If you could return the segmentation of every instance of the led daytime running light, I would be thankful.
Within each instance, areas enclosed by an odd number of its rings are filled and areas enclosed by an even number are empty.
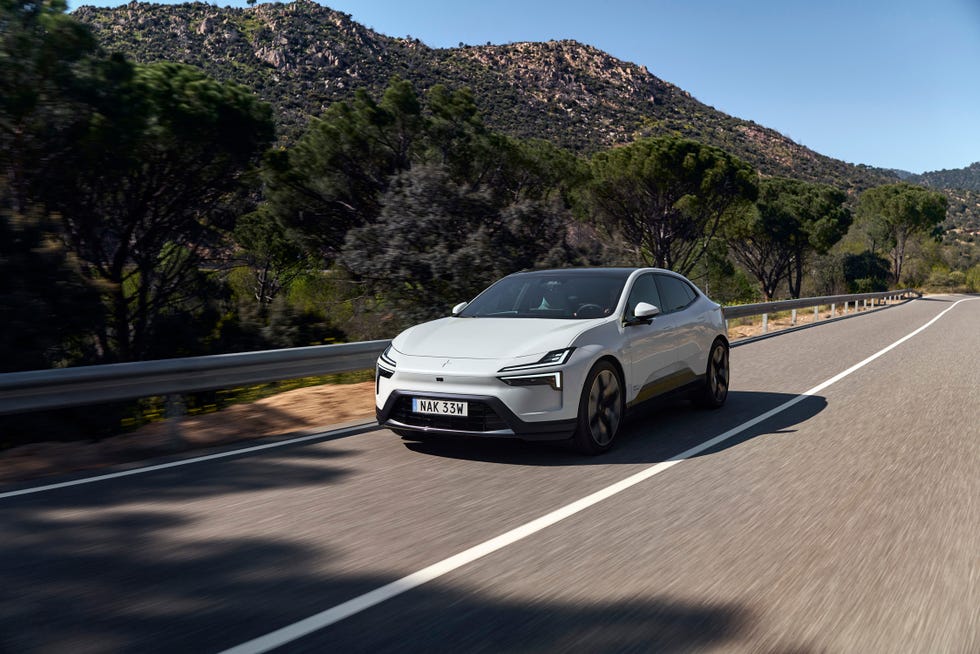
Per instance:
[[[391,351],[392,347],[390,344],[379,357],[379,365],[383,364],[393,369],[397,366],[396,362],[389,356],[389,352]]]
[[[554,350],[547,353],[538,361],[533,363],[508,366],[500,369],[499,372],[505,372],[525,370],[532,370],[534,369],[562,365],[567,362],[575,348],[573,347],[559,350]]]

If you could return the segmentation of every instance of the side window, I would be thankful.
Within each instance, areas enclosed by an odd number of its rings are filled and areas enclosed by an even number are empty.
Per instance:
[[[657,275],[657,282],[664,305],[661,308],[664,313],[669,313],[680,310],[685,308],[695,300],[696,294],[687,283],[677,278],[665,275]]]
[[[635,318],[634,312],[636,305],[640,302],[645,302],[657,307],[663,311],[659,292],[653,274],[645,274],[636,279],[630,293],[627,303],[625,314],[626,320],[631,320]]]

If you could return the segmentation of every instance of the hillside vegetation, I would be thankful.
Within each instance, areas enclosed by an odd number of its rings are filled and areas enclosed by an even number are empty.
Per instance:
[[[980,192],[980,161],[961,169],[955,169],[934,171],[912,176],[909,181],[941,189],[956,189]]]
[[[243,84],[274,106],[282,140],[295,140],[310,117],[318,116],[333,102],[350,98],[358,87],[378,97],[394,74],[423,91],[437,84],[471,89],[488,127],[514,137],[546,138],[558,146],[588,154],[644,136],[677,135],[724,149],[768,175],[788,176],[854,191],[899,180],[893,172],[845,163],[819,154],[762,125],[726,115],[696,100],[687,92],[654,76],[645,67],[621,61],[595,48],[572,41],[464,46],[434,50],[415,38],[389,38],[355,22],[350,16],[306,0],[288,4],[268,3],[249,8],[221,8],[207,4],[158,5],[134,2],[115,9],[81,7],[72,15],[91,26],[105,49],[122,51],[141,64],[167,59],[199,66],[217,79]]]

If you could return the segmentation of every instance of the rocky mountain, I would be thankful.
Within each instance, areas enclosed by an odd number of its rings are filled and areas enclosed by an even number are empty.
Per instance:
[[[761,125],[726,115],[696,100],[687,92],[654,76],[645,67],[621,61],[595,48],[572,41],[430,48],[417,39],[385,37],[355,22],[348,15],[306,0],[287,4],[270,3],[247,8],[222,8],[198,2],[178,5],[160,5],[135,2],[116,8],[79,7],[72,15],[91,26],[106,49],[125,53],[141,63],[169,59],[199,66],[216,78],[244,84],[276,108],[280,137],[287,142],[299,135],[310,117],[318,115],[333,102],[349,98],[358,87],[379,95],[393,74],[410,80],[420,92],[439,82],[453,88],[470,87],[490,127],[515,136],[544,138],[579,152],[588,153],[645,135],[678,134],[722,147],[757,167],[763,173],[829,183],[854,191],[899,179],[893,172],[843,162],[819,154]]]

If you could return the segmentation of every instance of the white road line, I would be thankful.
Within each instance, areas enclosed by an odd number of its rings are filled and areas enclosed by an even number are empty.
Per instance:
[[[260,445],[160,464],[148,466],[69,481],[62,482],[0,493],[0,500],[13,497],[32,494],[140,474],[212,460],[230,457],[284,446],[341,435],[364,428],[373,424],[369,422],[339,429],[267,444]]]
[[[494,538],[355,598],[265,635],[223,651],[221,654],[260,654],[294,641],[431,581],[540,531],[636,485],[670,468],[679,463],[723,442],[814,395],[848,376],[928,328],[959,303],[975,298],[957,301],[921,327],[844,371],[782,404],[703,443],[596,492]]]

